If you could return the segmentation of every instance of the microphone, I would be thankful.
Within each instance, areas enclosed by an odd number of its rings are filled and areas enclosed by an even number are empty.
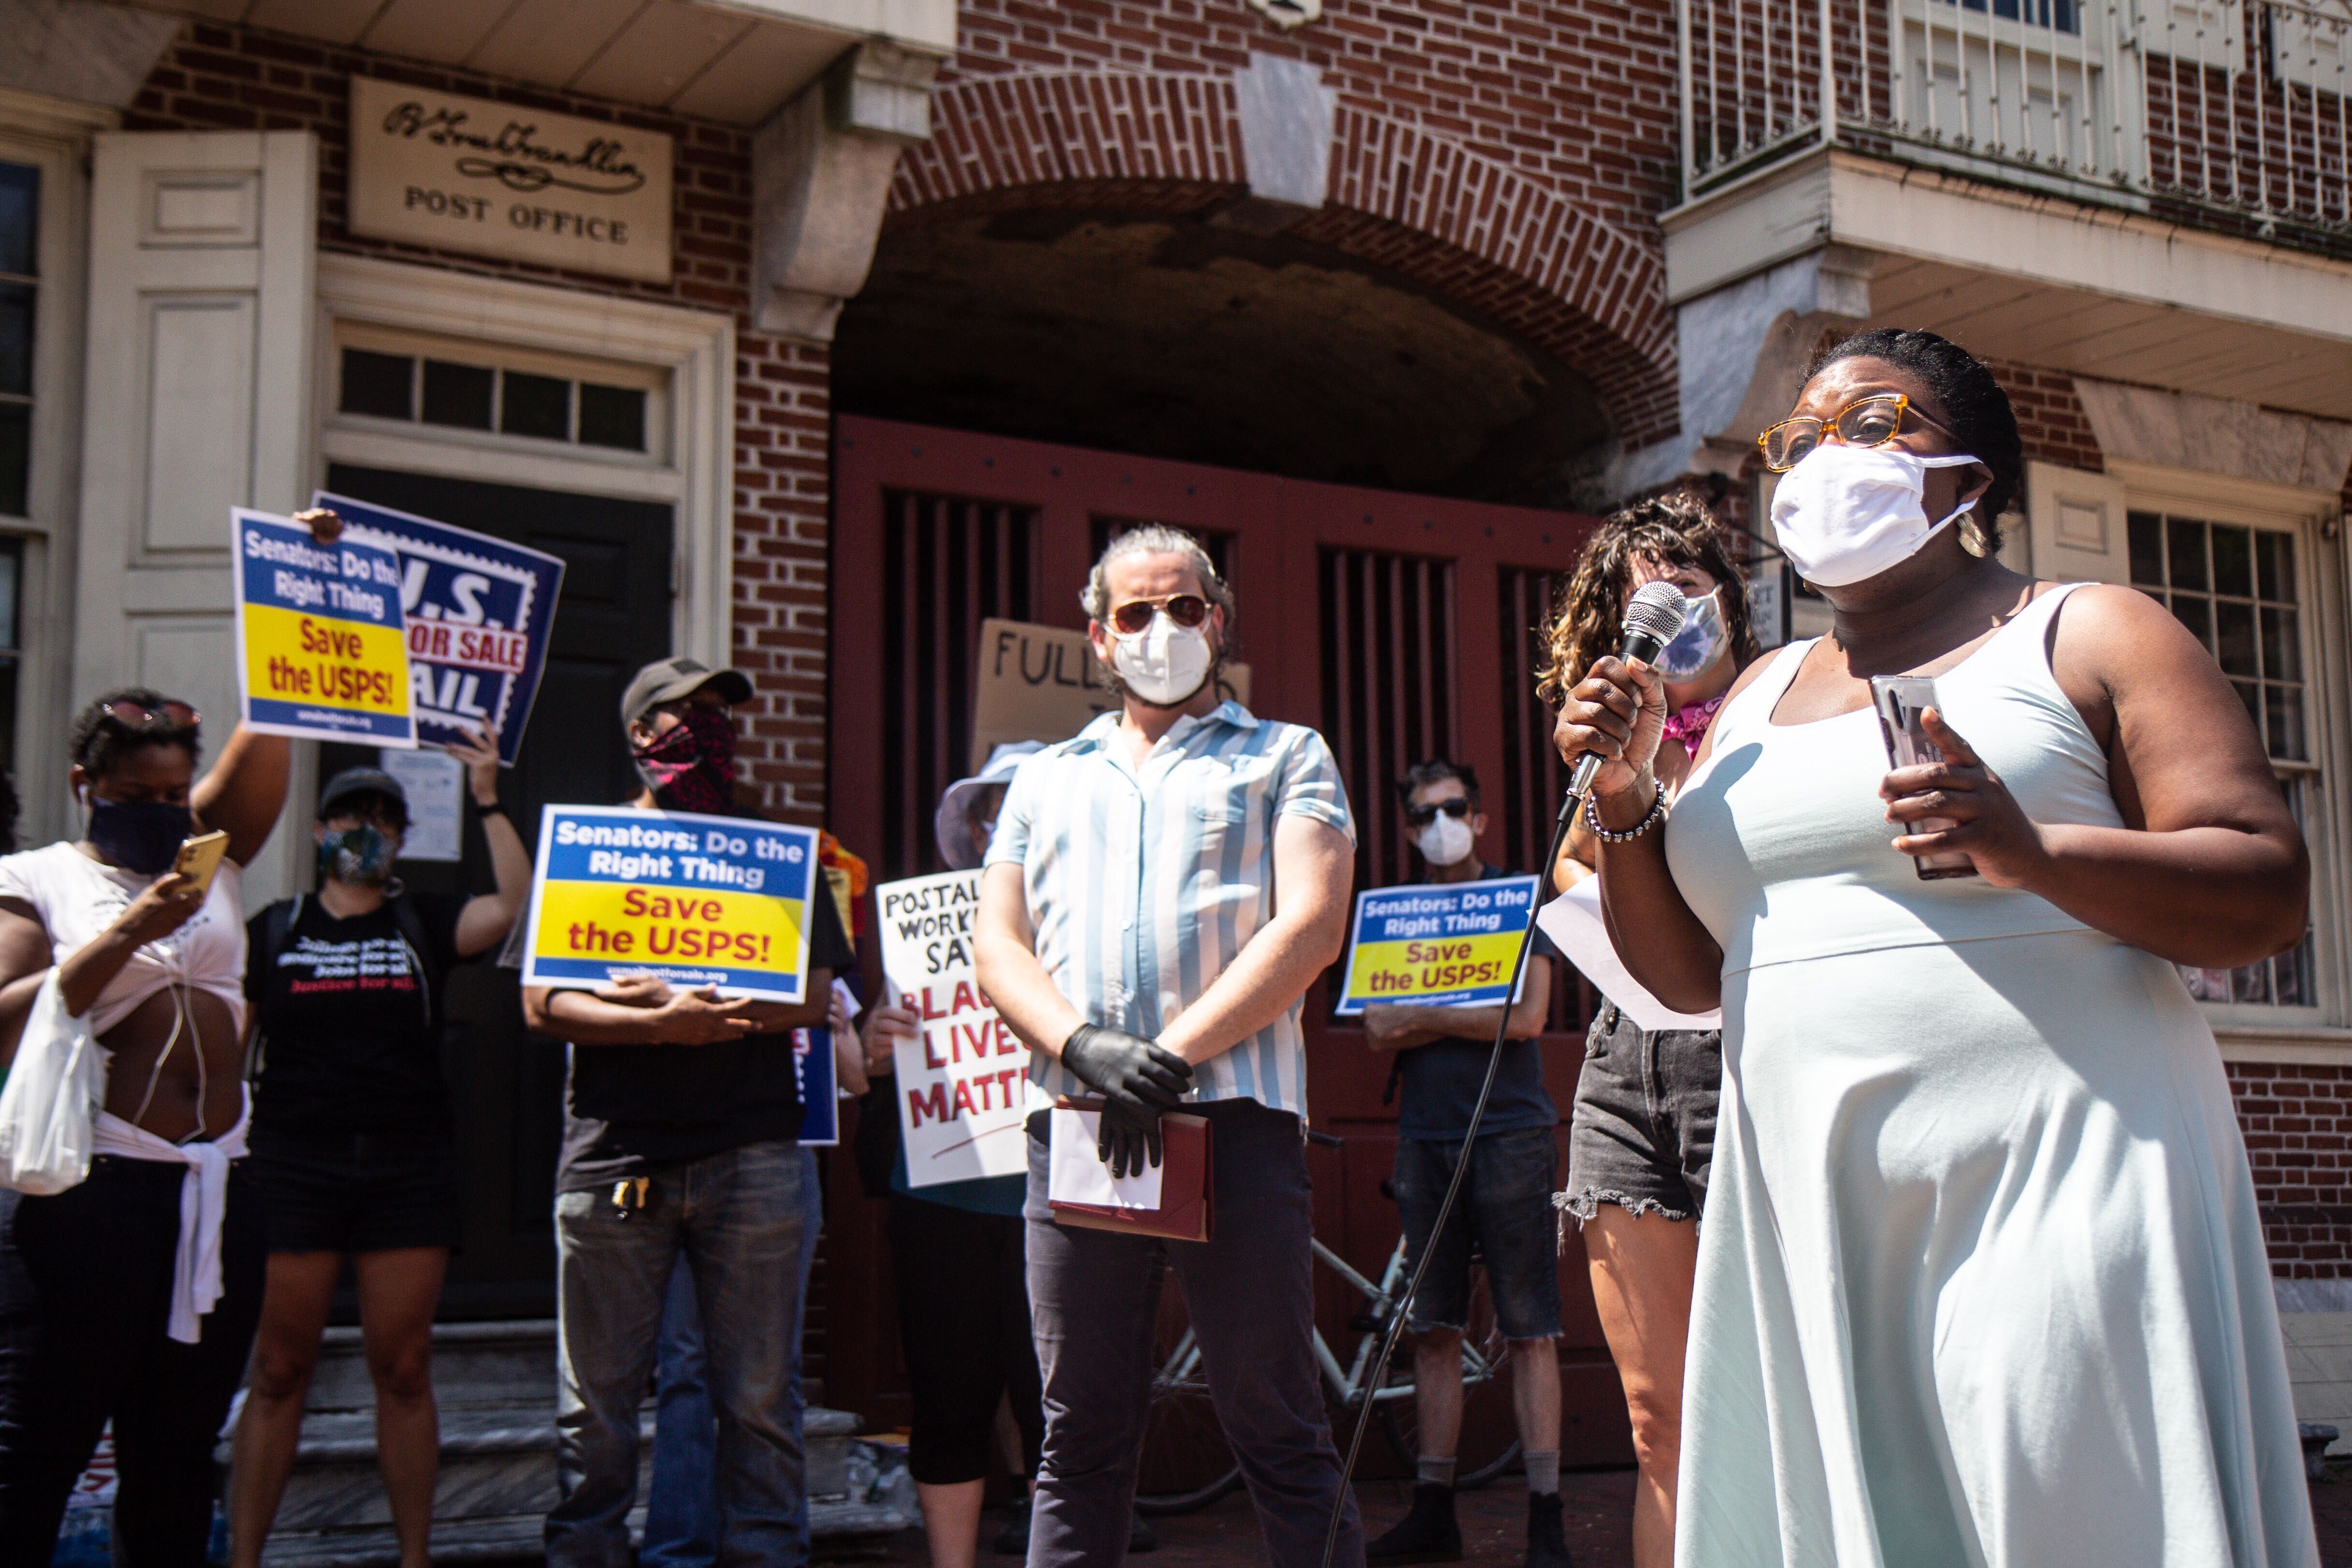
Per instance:
[[[1681,631],[1685,618],[1684,595],[1673,583],[1654,581],[1643,584],[1628,598],[1622,626],[1620,657],[1626,660],[1652,661]],[[1561,818],[1566,819],[1589,793],[1595,776],[1605,759],[1596,752],[1580,755],[1571,773]]]

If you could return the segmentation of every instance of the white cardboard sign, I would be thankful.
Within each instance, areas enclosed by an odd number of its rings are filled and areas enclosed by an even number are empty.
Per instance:
[[[982,872],[972,870],[906,879],[876,888],[883,963],[892,1000],[913,1008],[922,1018],[919,1036],[895,1041],[897,1096],[910,1187],[1026,1173],[1027,1158],[1024,1121],[1029,1051],[1004,1025],[978,986],[971,944]]]

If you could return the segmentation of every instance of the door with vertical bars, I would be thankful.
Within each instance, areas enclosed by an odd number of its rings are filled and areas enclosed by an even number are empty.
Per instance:
[[[1115,534],[1143,521],[1175,524],[1198,535],[1237,595],[1234,655],[1249,664],[1252,710],[1320,730],[1338,758],[1358,823],[1357,889],[1393,885],[1420,876],[1393,783],[1412,764],[1441,754],[1475,768],[1490,826],[1478,852],[1513,868],[1535,869],[1555,819],[1563,774],[1549,743],[1551,715],[1533,693],[1538,631],[1594,521],[1588,517],[1376,491],[845,416],[836,425],[830,827],[885,880],[940,868],[930,828],[933,804],[969,764],[976,652],[982,619],[999,616],[1083,629],[1079,595],[1094,559]],[[1388,1068],[1354,1027],[1331,1020],[1328,982],[1307,997],[1310,1100],[1317,1125],[1349,1138],[1344,1152],[1315,1151],[1318,1233],[1375,1273],[1397,1237],[1396,1209],[1382,1189],[1393,1161],[1394,1110],[1381,1099]],[[847,1310],[833,1314],[827,1396],[877,1419],[905,1410],[886,1286],[879,1239],[838,1208],[829,1231],[834,1288]],[[1561,1362],[1579,1463],[1630,1458],[1623,1408],[1572,1237],[1561,1271],[1569,1328]],[[1563,1112],[1574,1089],[1591,996],[1570,976],[1556,979],[1552,1027],[1544,1039],[1547,1080]]]

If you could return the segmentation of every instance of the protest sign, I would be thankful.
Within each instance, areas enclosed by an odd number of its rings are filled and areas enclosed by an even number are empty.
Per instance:
[[[400,859],[414,861],[459,862],[462,858],[464,768],[454,757],[436,749],[402,750],[385,749],[379,753],[379,767],[402,784],[410,821],[402,839]]]
[[[429,744],[449,744],[486,720],[499,731],[502,763],[512,766],[519,751],[545,665],[565,564],[561,558],[454,526],[320,490],[311,504],[333,510],[357,537],[392,551],[398,558],[418,741]]]
[[[795,1076],[803,1110],[803,1122],[795,1142],[809,1146],[834,1146],[839,1142],[838,1094],[832,1032],[829,1027],[794,1029],[793,1036],[795,1057]]]
[[[992,617],[983,620],[978,652],[971,770],[976,774],[998,744],[1022,741],[1060,742],[1075,735],[1097,714],[1120,707],[1106,684],[1084,632]],[[1249,667],[1229,662],[1219,674],[1220,695],[1248,705],[1250,689]]]
[[[716,987],[719,994],[791,1003],[803,1001],[806,981],[811,890],[816,884],[816,831],[744,818],[549,805],[542,809],[523,976],[525,985],[590,987],[625,973],[652,973],[675,985]]]
[[[243,722],[259,732],[413,748],[415,744],[397,562],[384,548],[350,538],[321,545],[307,527],[271,514],[232,507],[233,547],[236,562],[236,629]]]
[[[1344,987],[1336,1013],[1343,1016],[1360,1015],[1368,1003],[1476,1005],[1512,999],[1512,973],[1518,948],[1534,913],[1539,878],[1528,875],[1467,883],[1415,885],[1363,892],[1358,898]]]
[[[921,1016],[920,1037],[895,1041],[896,1086],[910,1187],[1025,1172],[1028,1157],[1023,1114],[1030,1052],[1003,1024],[977,984],[971,942],[982,873],[975,868],[884,884],[876,889],[884,968],[894,998]]]

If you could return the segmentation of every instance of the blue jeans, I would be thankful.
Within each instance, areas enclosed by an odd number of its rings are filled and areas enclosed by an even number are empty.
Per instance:
[[[717,1560],[719,1527],[716,1494],[716,1425],[708,1384],[702,1319],[690,1269],[676,1269],[672,1274],[660,1326],[655,1378],[656,1417],[647,1507],[639,1554],[640,1568],[711,1568]]]
[[[653,1178],[643,1209],[620,1211],[604,1191],[562,1193],[556,1202],[559,1335],[558,1497],[544,1529],[549,1568],[629,1568],[632,1559],[625,1518],[635,1499],[639,1445],[638,1408],[652,1372],[673,1268],[682,1259],[692,1274],[705,1331],[707,1382],[714,1406],[718,1563],[792,1565],[806,1563],[808,1545],[798,1370],[804,1294],[822,1217],[814,1155],[793,1142],[765,1142],[729,1151]]]

